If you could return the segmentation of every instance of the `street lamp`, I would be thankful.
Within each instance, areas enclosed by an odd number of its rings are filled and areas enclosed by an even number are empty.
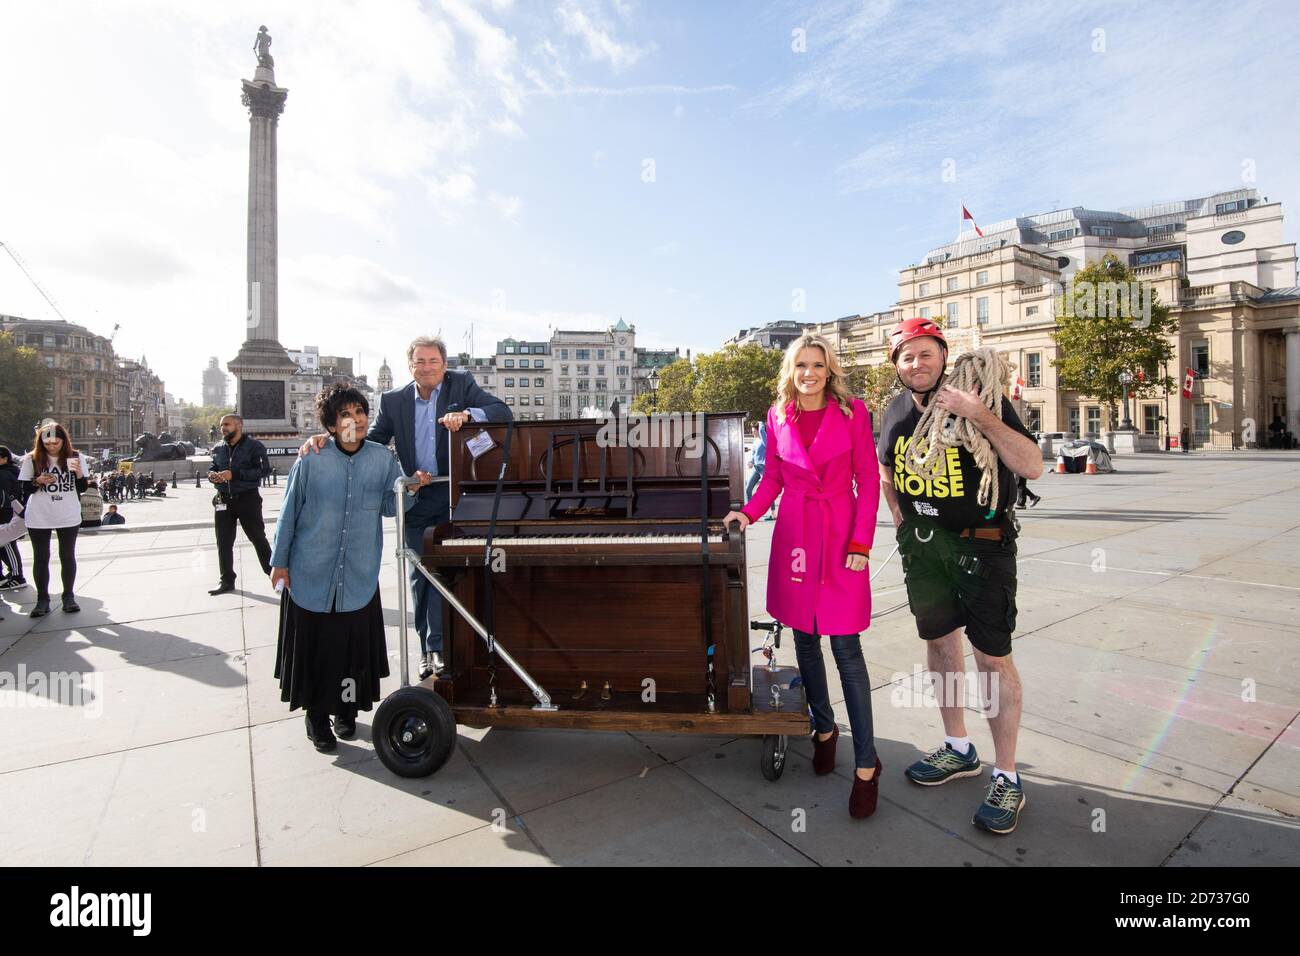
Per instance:
[[[1128,431],[1134,430],[1130,419],[1129,402],[1129,387],[1135,378],[1129,370],[1122,370],[1119,376],[1119,380],[1124,387],[1123,398],[1123,416],[1119,430]]]
[[[656,368],[650,373],[649,380],[651,387],[652,397],[651,402],[652,406],[652,410],[657,410],[657,390],[659,383],[659,378],[658,369]]]

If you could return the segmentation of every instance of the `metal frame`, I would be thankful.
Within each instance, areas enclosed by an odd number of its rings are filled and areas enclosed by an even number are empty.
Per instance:
[[[441,578],[423,566],[420,555],[405,545],[405,507],[402,498],[409,487],[419,485],[419,479],[402,476],[395,480],[393,490],[397,497],[396,520],[396,547],[395,554],[399,578],[398,590],[400,663],[402,688],[409,686],[408,618],[407,610],[409,582],[408,562],[413,562],[415,567],[484,641],[490,651],[494,651],[531,691],[537,701],[532,710],[553,711],[558,709],[545,689],[532,677],[464,606]],[[438,476],[434,481],[447,483],[450,495],[450,476]]]

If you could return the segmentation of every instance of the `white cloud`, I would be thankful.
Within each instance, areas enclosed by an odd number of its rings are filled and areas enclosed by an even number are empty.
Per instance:
[[[512,195],[503,195],[496,192],[489,192],[488,198],[489,203],[499,214],[503,220],[516,223],[518,215],[522,208],[523,202],[520,197]]]
[[[566,33],[580,39],[584,44],[588,57],[594,60],[608,63],[616,71],[621,71],[634,65],[656,49],[652,43],[642,46],[619,40],[615,35],[613,27],[594,4],[582,3],[577,0],[567,0],[556,9],[557,18]],[[624,10],[620,9],[621,14],[627,15]]]
[[[0,77],[10,89],[39,87],[41,94],[8,98],[3,123],[40,147],[0,149],[0,183],[24,185],[6,190],[0,238],[18,249],[70,319],[107,335],[116,321],[123,325],[116,344],[124,356],[146,354],[177,396],[196,399],[203,353],[230,359],[243,336],[249,121],[240,99],[240,79],[253,73],[252,40],[261,22],[271,29],[277,81],[290,91],[278,129],[282,341],[290,347],[315,340],[344,354],[367,338],[355,321],[359,311],[427,301],[402,281],[360,268],[358,261],[408,255],[412,244],[407,218],[448,222],[486,191],[471,163],[483,142],[525,136],[527,80],[514,37],[491,19],[510,9],[504,2],[477,9],[455,0],[431,8],[417,0],[391,0],[382,4],[325,0],[308,5],[246,0],[179,6],[159,0],[140,0],[132,5],[86,6],[62,3],[6,5],[0,13],[0,35],[57,38],[57,43],[13,43],[0,61]],[[13,264],[0,263],[0,312],[53,316]],[[491,207],[504,217],[517,217],[523,200],[500,195]],[[333,287],[347,279],[351,294]]]

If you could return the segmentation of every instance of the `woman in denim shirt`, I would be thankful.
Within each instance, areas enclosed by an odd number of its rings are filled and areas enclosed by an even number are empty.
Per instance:
[[[289,709],[306,708],[307,735],[318,751],[333,750],[337,736],[346,740],[355,737],[357,711],[369,711],[380,695],[380,679],[389,674],[378,579],[383,543],[382,517],[395,517],[397,504],[393,482],[403,474],[395,457],[383,446],[365,440],[369,410],[367,399],[356,389],[336,382],[321,390],[315,401],[317,417],[333,436],[319,454],[299,458],[289,473],[272,555],[272,585],[283,588],[276,674]],[[403,507],[409,509],[415,498],[403,494]]]

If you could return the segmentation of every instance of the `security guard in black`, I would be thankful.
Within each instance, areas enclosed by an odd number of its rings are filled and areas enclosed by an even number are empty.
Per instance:
[[[220,580],[218,587],[208,593],[216,595],[234,590],[233,547],[237,522],[253,546],[264,573],[270,575],[271,547],[266,537],[261,498],[258,490],[262,477],[269,469],[266,450],[262,442],[242,433],[242,421],[234,417],[226,417],[221,423],[223,438],[213,449],[210,477],[218,493],[213,502]]]

